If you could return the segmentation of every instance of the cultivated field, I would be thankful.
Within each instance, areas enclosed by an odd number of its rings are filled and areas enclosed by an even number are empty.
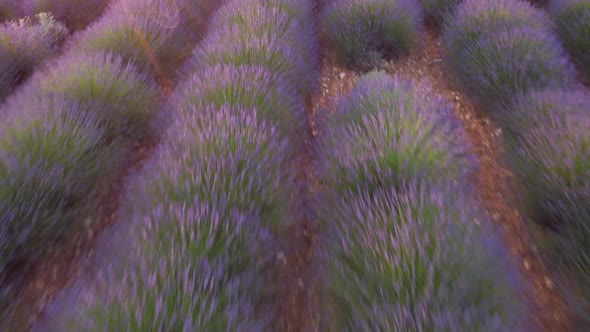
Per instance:
[[[590,116],[590,0],[66,0],[0,0],[0,331],[331,331],[590,331]]]

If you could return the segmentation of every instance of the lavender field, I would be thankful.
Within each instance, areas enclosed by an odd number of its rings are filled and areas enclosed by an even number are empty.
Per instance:
[[[0,0],[0,331],[450,331],[590,331],[590,109],[590,0]]]

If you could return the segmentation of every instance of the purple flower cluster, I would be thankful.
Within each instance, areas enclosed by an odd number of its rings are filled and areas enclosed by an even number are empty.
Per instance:
[[[223,64],[261,66],[267,68],[272,72],[282,75],[292,84],[296,86],[298,92],[302,94],[309,94],[317,88],[317,79],[315,73],[317,69],[301,56],[301,49],[296,48],[297,44],[307,43],[313,37],[299,33],[295,34],[300,38],[293,43],[285,43],[285,36],[274,29],[258,29],[233,25],[213,32],[203,41],[202,46],[194,52],[192,67],[199,68],[207,66]]]
[[[196,72],[182,84],[178,89],[177,103],[185,107],[195,106],[202,107],[209,105],[221,106],[227,104],[232,107],[242,106],[246,109],[256,109],[258,119],[275,125],[285,137],[289,139],[293,146],[299,141],[304,129],[306,119],[303,100],[297,93],[294,86],[284,79],[282,75],[274,73],[265,67],[245,65],[216,65],[206,67]]]
[[[135,63],[139,68],[147,72],[154,72],[157,66],[160,70],[164,70],[166,75],[173,75],[174,71],[182,62],[199,37],[204,28],[207,11],[203,9],[203,1],[196,2],[187,0],[180,1],[164,0],[144,0],[140,1],[120,1],[110,7],[103,18],[88,28],[73,37],[76,51],[86,51],[95,52],[100,51],[116,53],[127,61]]]
[[[63,41],[68,32],[67,28],[62,24],[55,21],[51,15],[46,13],[36,14],[34,18],[28,17],[13,21],[6,22],[0,25],[0,103],[12,91],[16,84],[28,78],[32,73],[34,68],[56,52]]]
[[[119,224],[128,225],[112,243],[126,242],[125,249],[116,252],[111,260],[119,263],[102,269],[107,277],[101,279],[94,288],[58,309],[58,317],[48,324],[59,330],[71,322],[82,330],[244,331],[269,331],[275,308],[268,307],[265,301],[274,290],[267,277],[273,234],[289,218],[288,189],[292,175],[288,166],[292,152],[291,133],[304,125],[302,97],[297,94],[297,83],[275,67],[256,62],[237,63],[230,61],[222,61],[213,65],[186,66],[195,70],[173,95],[171,121],[152,159],[137,178],[122,205]],[[243,2],[243,8],[254,11],[253,5],[280,9],[305,8],[294,1],[262,0]],[[250,40],[265,45],[265,28],[259,24]],[[284,63],[296,63],[300,56],[294,53]],[[290,48],[289,39],[282,39],[282,48]],[[262,56],[273,51],[263,47],[258,52]],[[295,30],[284,29],[282,33],[291,33],[296,41]],[[220,36],[230,28],[223,27],[216,33]],[[260,9],[261,13],[274,11]]]
[[[590,39],[588,35],[590,32],[590,1],[586,0],[555,0],[551,2],[550,12],[555,24],[557,32],[566,49],[570,52],[572,59],[578,66],[585,79],[590,83]]]
[[[182,199],[176,202],[162,202],[148,207],[139,199],[148,197],[136,191],[137,196],[125,208],[137,208],[128,218],[124,236],[115,236],[115,243],[127,243],[117,250],[124,250],[126,255],[109,257],[109,266],[90,279],[89,285],[83,285],[74,300],[66,298],[60,305],[76,307],[64,310],[54,305],[50,310],[51,317],[36,326],[39,331],[221,331],[269,331],[269,317],[255,313],[258,303],[246,294],[263,293],[269,289],[252,267],[265,263],[262,242],[268,235],[259,228],[260,222],[255,214],[247,214],[223,204],[218,207],[200,202]]]
[[[383,58],[387,59],[406,52],[415,44],[421,35],[422,9],[418,1],[412,0],[334,0],[323,9],[322,18],[322,30],[331,49],[342,62],[350,66],[369,71],[379,65],[379,61]]]
[[[131,64],[125,64],[121,58],[113,54],[95,53],[72,53],[56,61],[51,68],[35,74],[25,89],[19,91],[10,98],[5,106],[5,112],[12,113],[17,113],[19,109],[26,108],[32,95],[43,99],[49,96],[63,96],[65,99],[82,103],[92,103],[93,108],[88,111],[95,113],[100,125],[106,128],[107,140],[118,139],[124,137],[141,138],[154,137],[157,133],[152,126],[153,117],[162,107],[161,92],[154,79],[149,75],[138,71],[136,67]]]
[[[445,61],[464,89],[475,98],[480,106],[495,116],[517,95],[531,89],[572,85],[575,83],[575,70],[565,55],[564,50],[559,41],[550,29],[550,21],[541,11],[524,2],[516,0],[505,0],[492,2],[479,0],[468,0],[458,6],[453,18],[444,29],[444,43],[447,51]]]
[[[581,88],[574,90],[544,90],[530,92],[517,98],[511,108],[513,122],[507,125],[510,142],[507,151],[507,158],[527,194],[523,196],[527,214],[535,222],[551,228],[548,232],[556,241],[556,246],[549,249],[557,264],[576,277],[583,286],[590,280],[590,261],[588,241],[590,234],[590,93],[585,89]],[[578,292],[585,295],[590,300],[590,292]],[[588,304],[584,310],[590,312]]]
[[[455,13],[457,19],[446,27],[444,37],[448,52],[447,61],[467,90],[479,100],[483,107],[490,111],[507,134],[507,160],[514,170],[520,185],[521,202],[529,218],[540,225],[541,244],[558,268],[568,275],[567,291],[576,293],[583,304],[580,310],[588,318],[590,294],[578,290],[573,284],[586,285],[590,278],[590,259],[588,253],[587,238],[590,234],[590,138],[590,94],[575,81],[576,74],[556,36],[550,29],[551,23],[540,11],[523,2],[508,0],[489,2],[477,0],[469,0],[460,5]],[[578,21],[568,19],[568,24],[574,24]],[[577,38],[573,30],[570,37]]]
[[[0,279],[6,264],[16,257],[24,257],[42,252],[58,238],[66,233],[78,230],[83,226],[81,221],[87,218],[93,202],[88,200],[97,188],[99,181],[114,172],[117,147],[104,145],[105,132],[92,109],[96,106],[91,103],[82,103],[70,100],[62,96],[33,98],[16,113],[2,119],[0,145],[0,245]]]
[[[0,181],[2,181],[0,213],[0,273],[5,273],[6,265],[17,259],[26,261],[41,256],[58,240],[66,239],[82,227],[90,227],[95,218],[96,190],[104,190],[103,185],[121,172],[120,167],[128,157],[127,144],[140,139],[150,139],[158,133],[152,125],[153,117],[163,108],[160,92],[155,82],[156,70],[139,71],[129,58],[125,59],[115,52],[83,50],[74,39],[64,56],[56,60],[54,66],[46,70],[35,73],[30,81],[0,107],[3,129],[0,133]],[[143,14],[158,22],[154,26],[161,30],[177,29],[175,33],[164,34],[168,39],[178,38],[183,47],[188,47],[196,39],[202,23],[199,19],[204,4],[191,1],[144,0],[131,2],[123,1],[109,9],[96,25],[110,21],[114,15],[127,15],[122,9],[129,9],[138,16],[129,15],[128,19],[132,21]],[[184,32],[194,27],[190,37],[182,39],[180,31]],[[77,1],[59,2],[61,6],[76,5]],[[149,10],[159,10],[158,15],[149,16]],[[90,2],[84,1],[85,11]],[[175,12],[177,16],[166,16]],[[68,15],[74,12],[67,9]]]
[[[404,189],[383,188],[372,193],[342,194],[320,214],[320,218],[329,224],[324,248],[320,255],[323,261],[321,305],[326,309],[322,324],[322,331],[524,331],[523,306],[520,299],[521,286],[517,266],[499,239],[491,230],[483,212],[463,188],[452,185],[430,185],[421,180],[410,180]]]
[[[417,84],[392,78],[381,72],[364,75],[350,94],[337,103],[339,112],[325,122],[327,135],[321,140],[320,150],[325,157],[322,178],[330,187],[317,200],[316,216],[324,231],[324,244],[320,256],[324,267],[320,284],[323,311],[321,329],[327,331],[424,331],[523,330],[517,267],[489,227],[489,222],[475,200],[472,191],[463,180],[474,165],[461,141],[463,137],[448,102],[437,96],[426,83]]]
[[[320,151],[325,158],[320,167],[329,184],[342,191],[354,189],[358,186],[371,191],[381,186],[388,186],[402,183],[408,179],[417,177],[434,181],[441,179],[460,179],[473,169],[473,160],[467,153],[469,147],[465,141],[457,119],[453,114],[450,103],[437,96],[427,83],[417,84],[389,77],[385,72],[376,72],[361,77],[358,84],[348,96],[341,99],[338,104],[338,113],[330,119],[325,137],[321,138]]]

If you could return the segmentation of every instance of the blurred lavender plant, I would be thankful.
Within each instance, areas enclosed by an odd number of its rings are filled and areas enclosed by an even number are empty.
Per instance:
[[[331,49],[340,60],[347,65],[364,70],[371,70],[378,66],[379,62],[382,58],[386,59],[406,52],[417,43],[421,33],[422,9],[418,2],[413,0],[335,0],[325,7],[322,14],[322,30]]]
[[[298,19],[285,10],[275,6],[256,5],[261,1],[257,0],[249,0],[245,2],[241,1],[230,2],[227,6],[222,7],[216,14],[212,20],[211,27],[217,31],[222,31],[230,27],[246,29],[257,35],[262,36],[268,33],[273,33],[288,41],[294,48],[298,52],[298,56],[304,59],[307,67],[314,72],[320,71],[319,55],[319,40],[315,36],[315,26],[311,20],[304,20]]]
[[[226,206],[217,206],[181,199],[175,202],[162,201],[150,207],[145,206],[142,193],[136,192],[137,196],[129,196],[123,214],[129,224],[124,237],[119,236],[126,250],[118,252],[118,256],[110,257],[111,264],[102,270],[89,289],[69,302],[65,301],[52,309],[58,314],[40,327],[45,331],[258,331],[268,330],[269,317],[263,312],[256,312],[258,298],[269,289],[257,271],[263,263],[263,244],[268,235],[254,215],[249,215]],[[126,208],[132,206],[140,208],[128,216]]]
[[[538,237],[540,247],[545,250],[552,262],[559,272],[568,276],[561,284],[577,316],[587,325],[590,321],[590,294],[586,286],[590,280],[590,248],[588,241],[590,234],[590,93],[583,88],[574,90],[552,89],[531,92],[517,98],[511,108],[514,120],[509,129],[511,139],[507,149],[507,158],[524,190],[523,195],[526,213],[535,222],[544,226],[543,236]]]
[[[242,113],[242,109],[257,109],[257,118],[277,128],[279,135],[289,139],[292,146],[300,141],[306,122],[305,107],[302,100],[293,87],[282,76],[275,74],[264,67],[244,65],[217,65],[206,67],[194,74],[177,89],[177,102],[185,107],[193,106],[199,108],[211,105],[220,107],[226,104]]]
[[[159,88],[152,77],[140,72],[132,65],[125,65],[120,57],[111,54],[99,53],[95,54],[79,53],[73,53],[61,59],[46,71],[34,76],[29,86],[21,91],[8,101],[4,108],[4,112],[15,112],[27,104],[31,95],[63,95],[66,99],[82,103],[90,103],[93,107],[83,109],[95,113],[97,121],[108,130],[104,133],[109,137],[105,140],[115,139],[123,137],[144,138],[154,136],[158,133],[152,126],[152,122],[155,115],[161,108],[162,103]]]
[[[498,32],[525,27],[534,30],[550,31],[551,21],[542,11],[521,0],[499,0],[495,1],[479,0],[464,0],[456,8],[453,15],[446,23],[443,29],[443,43],[445,47],[446,55],[444,60],[449,67],[454,70],[461,67],[462,60],[461,55],[465,50],[469,49],[482,37],[492,38]]]
[[[299,50],[295,48],[295,44],[288,43],[280,34],[265,31],[259,32],[249,30],[235,26],[230,26],[225,29],[212,32],[195,51],[192,59],[191,66],[195,71],[206,66],[224,64],[262,66],[277,74],[283,75],[292,84],[296,87],[298,92],[305,94],[313,92],[317,81],[313,72],[314,68],[310,68],[300,55]]]
[[[548,87],[573,87],[576,83],[576,74],[575,69],[566,56],[562,47],[556,37],[550,32],[524,27],[507,29],[483,36],[461,51],[452,69],[461,85],[479,104],[493,116],[497,118],[503,116],[497,113],[503,111],[516,95],[531,89],[540,89]]]
[[[67,28],[62,24],[54,20],[50,13],[41,13],[31,17],[27,17],[13,21],[6,22],[0,25],[0,102],[10,94],[16,84],[29,77],[32,73],[34,68],[38,66],[45,60],[56,52],[68,33]]]
[[[349,96],[340,99],[337,108],[340,112],[328,120],[326,136],[320,142],[320,153],[326,157],[320,166],[325,179],[340,192],[351,190],[358,186],[371,192],[382,186],[396,185],[410,178],[421,177],[434,181],[438,179],[459,179],[467,174],[475,165],[467,153],[469,148],[462,135],[458,121],[453,115],[450,103],[437,96],[426,83],[416,84],[389,77],[385,72],[374,72],[361,77],[358,83]]]
[[[404,190],[382,188],[373,193],[363,192],[359,194],[343,193],[330,205],[324,207],[319,214],[322,221],[329,225],[321,255],[325,268],[321,282],[323,292],[320,296],[324,310],[322,331],[524,331],[523,304],[520,297],[521,285],[516,264],[499,239],[491,230],[483,212],[465,189],[452,185],[428,185],[419,180],[410,180]]]
[[[154,186],[147,186],[144,191],[154,200],[146,200],[146,204],[163,200],[175,201],[195,198],[204,203],[215,205],[222,200],[230,206],[245,209],[254,206],[258,208],[255,213],[265,212],[264,222],[277,226],[280,221],[280,213],[277,209],[281,206],[286,194],[285,186],[289,178],[285,170],[288,142],[280,137],[276,128],[259,118],[256,110],[235,106],[224,105],[220,107],[213,106],[201,107],[190,105],[182,108],[164,138],[168,145],[155,151],[155,162],[149,166],[155,182]]]
[[[565,47],[570,53],[573,61],[577,64],[586,80],[590,83],[590,1],[586,0],[552,0],[550,10],[551,15],[555,22],[556,30]]]
[[[33,256],[45,250],[64,233],[81,229],[88,226],[82,224],[94,203],[88,199],[97,187],[99,180],[108,178],[116,167],[113,163],[117,155],[116,145],[104,145],[104,130],[99,124],[94,113],[89,110],[94,106],[89,103],[80,103],[60,97],[45,96],[39,97],[33,96],[19,111],[3,119],[0,131],[2,135],[0,139],[0,239],[0,273],[11,259],[17,256],[23,257]]]
[[[112,52],[118,54],[127,62],[133,62],[143,71],[152,73],[154,64],[162,65],[167,72],[172,72],[184,58],[190,55],[190,48],[195,40],[200,37],[203,27],[204,14],[201,5],[187,0],[180,1],[164,0],[141,0],[143,1],[127,2],[123,1],[115,3],[107,12],[104,18],[98,21],[88,29],[74,36],[74,49],[93,52],[100,51]]]

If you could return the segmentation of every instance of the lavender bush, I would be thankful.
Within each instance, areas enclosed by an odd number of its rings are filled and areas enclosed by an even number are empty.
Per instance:
[[[80,30],[86,27],[91,22],[98,18],[108,6],[111,0],[70,0],[66,1],[58,0],[23,0],[23,7],[28,13],[51,12],[59,21],[64,22],[67,27],[72,31]]]
[[[565,47],[570,53],[573,60],[578,66],[585,79],[590,82],[590,38],[588,37],[590,34],[590,1],[586,0],[555,0],[551,2],[550,11],[555,22],[556,30]]]
[[[564,218],[570,215],[579,223],[586,223],[590,218],[590,176],[590,94],[582,89],[576,90],[548,90],[534,91],[520,97],[514,103],[511,109],[514,114],[515,121],[510,130],[515,142],[507,148],[508,158],[517,176],[523,183],[528,192],[529,214],[534,220],[548,222],[557,228]]]
[[[263,66],[276,73],[284,76],[289,82],[297,87],[297,91],[303,94],[312,93],[316,85],[315,75],[312,75],[313,71],[300,56],[299,50],[280,35],[273,32],[258,32],[234,26],[230,26],[220,31],[216,31],[207,36],[200,46],[194,52],[191,65],[194,69],[202,68],[209,65],[227,64],[240,65],[250,65]]]
[[[538,29],[524,28],[514,28],[483,36],[463,50],[454,64],[451,68],[463,89],[473,96],[482,107],[496,117],[501,116],[497,113],[510,103],[514,96],[532,89],[541,89],[547,87],[554,87],[573,86],[576,81],[575,69],[564,54],[562,46],[553,34]]]
[[[313,14],[316,5],[314,0],[243,0],[239,1],[228,1],[214,16],[212,20],[213,25],[216,26],[223,23],[224,18],[232,21],[244,15],[251,15],[252,10],[257,12],[274,11],[287,14],[292,19],[298,22],[302,25],[313,26]]]
[[[521,0],[500,0],[496,1],[478,0],[464,0],[457,6],[451,19],[447,20],[443,30],[443,42],[445,46],[446,55],[444,60],[451,69],[461,68],[462,58],[462,53],[472,48],[474,44],[482,37],[491,38],[498,32],[521,28],[527,28],[549,32],[551,25],[549,18],[540,10]]]
[[[150,126],[154,116],[161,108],[162,103],[159,88],[151,76],[141,73],[132,65],[125,65],[120,57],[114,55],[101,53],[93,54],[79,53],[64,57],[45,72],[41,73],[33,78],[29,87],[18,94],[7,104],[6,109],[13,110],[20,108],[25,104],[32,94],[45,95],[64,95],[68,99],[82,103],[91,102],[93,107],[86,110],[95,113],[101,125],[107,128],[106,135],[112,138],[122,137],[143,138],[155,135],[155,129]]]
[[[60,236],[66,233],[86,226],[82,224],[92,203],[88,199],[97,186],[99,179],[106,179],[116,167],[113,163],[117,155],[116,147],[104,145],[104,129],[99,126],[95,114],[89,110],[93,105],[89,103],[77,103],[62,97],[43,96],[38,98],[32,98],[18,112],[4,118],[2,122],[0,145],[0,244],[0,273],[8,261],[17,255],[26,256],[42,252]]]
[[[369,70],[376,67],[381,59],[396,56],[409,50],[418,40],[421,34],[420,27],[422,20],[422,9],[415,0],[336,0],[327,5],[324,9],[322,15],[322,29],[330,48],[343,63],[353,67],[365,70]]]
[[[261,37],[267,34],[275,34],[288,41],[294,48],[298,52],[297,56],[305,60],[305,64],[312,71],[316,72],[320,70],[319,56],[319,42],[315,35],[315,26],[311,20],[299,20],[285,10],[275,7],[260,5],[256,5],[259,0],[250,0],[245,2],[239,1],[232,2],[218,11],[212,20],[211,25],[215,31],[222,31],[230,28],[247,30]]]
[[[190,55],[190,48],[199,35],[203,28],[203,5],[186,0],[181,1],[161,0],[145,0],[137,2],[119,2],[110,8],[105,17],[89,28],[75,36],[75,49],[93,52],[101,51],[112,52],[119,55],[126,61],[135,63],[142,71],[153,72],[156,65],[171,73],[186,56]]]
[[[275,126],[281,135],[286,138],[290,138],[290,143],[295,144],[299,141],[303,132],[306,120],[303,102],[291,84],[284,80],[282,76],[273,73],[264,67],[244,65],[218,65],[206,67],[189,78],[178,89],[178,103],[187,106],[193,105],[197,107],[204,107],[208,105],[213,105],[220,107],[227,104],[241,112],[242,108],[249,109],[256,109],[259,119]]]
[[[164,140],[170,142],[168,147],[157,150],[155,154],[157,162],[152,165],[151,173],[158,184],[144,189],[157,202],[165,199],[169,201],[185,200],[195,197],[201,202],[215,205],[220,201],[226,202],[229,206],[244,209],[254,206],[267,213],[264,220],[270,226],[279,224],[278,209],[285,197],[288,178],[285,170],[285,166],[288,146],[286,140],[281,140],[275,127],[259,119],[256,110],[235,106],[224,105],[220,107],[211,106],[203,107],[189,105],[176,117],[172,126]]]
[[[402,192],[387,187],[370,194],[365,192],[359,195],[341,194],[333,204],[322,209],[321,220],[330,225],[321,257],[325,267],[321,280],[323,292],[320,296],[324,310],[322,331],[524,331],[523,319],[524,305],[520,299],[521,286],[517,267],[501,242],[491,230],[483,212],[464,189],[449,185],[430,186],[419,181],[412,180]]]
[[[437,96],[427,84],[416,84],[389,77],[385,72],[377,72],[361,77],[358,84],[348,97],[342,98],[338,105],[339,112],[327,123],[327,132],[320,144],[320,151],[326,157],[321,168],[330,184],[342,192],[359,186],[371,191],[383,186],[395,185],[410,178],[419,177],[427,178],[433,181],[439,178],[458,179],[466,175],[473,165],[472,160],[467,154],[468,146],[463,139],[457,119],[453,115],[450,103]]]
[[[545,250],[556,269],[569,276],[561,285],[565,290],[578,318],[588,324],[590,320],[590,292],[586,291],[586,286],[590,278],[590,261],[588,240],[590,232],[590,93],[583,88],[574,90],[552,89],[531,92],[517,98],[511,108],[514,120],[509,128],[511,143],[507,149],[508,160],[524,190],[523,194],[525,211],[532,221],[545,226],[544,236],[539,237],[539,246]]]
[[[34,18],[27,17],[14,21],[10,21],[0,25],[0,101],[10,94],[14,87],[18,82],[28,78],[35,68],[56,52],[63,41],[68,32],[67,28],[62,24],[55,21],[51,15],[46,13],[39,13]]]
[[[225,207],[215,207],[195,201],[168,203],[162,202],[129,217],[134,229],[129,228],[126,241],[131,243],[111,261],[116,262],[102,271],[97,281],[74,300],[57,309],[58,316],[39,328],[45,331],[257,331],[268,330],[268,317],[255,311],[257,297],[265,292],[264,284],[256,270],[263,256],[260,249],[266,234],[255,217]],[[139,196],[130,200],[129,205],[140,204]]]

